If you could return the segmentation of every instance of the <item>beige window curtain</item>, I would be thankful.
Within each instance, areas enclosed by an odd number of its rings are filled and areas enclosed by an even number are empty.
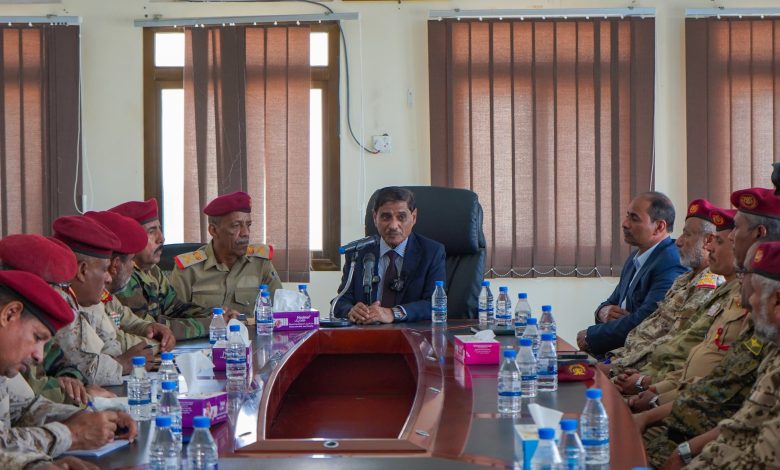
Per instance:
[[[252,240],[271,244],[274,248],[273,262],[283,281],[308,282],[310,262],[309,241],[309,104],[310,90],[309,41],[310,28],[306,26],[232,27],[188,28],[185,36],[186,50],[184,74],[185,109],[184,234],[186,240],[208,241],[207,222],[201,208],[218,195],[240,190],[247,191],[252,197]]]
[[[485,211],[484,230],[488,244],[486,276],[589,275],[617,275],[628,252],[619,227],[631,196],[652,188],[654,65],[654,19],[594,20],[537,19],[489,21],[429,21],[429,58],[432,184],[475,190]]]
[[[17,233],[51,233],[51,221],[61,215],[77,213],[76,205],[81,197],[79,158],[80,154],[79,121],[79,26],[26,25],[0,28],[0,157],[0,236]]]
[[[771,187],[772,162],[780,161],[780,84],[777,79],[780,75],[780,19],[692,18],[686,19],[687,140],[688,192],[689,199],[705,197],[720,207],[730,207],[729,196],[735,190],[754,186]]]

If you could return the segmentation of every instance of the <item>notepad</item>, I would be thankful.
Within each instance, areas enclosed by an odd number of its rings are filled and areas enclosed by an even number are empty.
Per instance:
[[[80,457],[100,457],[111,452],[128,445],[129,441],[125,439],[120,439],[109,443],[97,449],[81,450],[71,450],[64,453],[66,455]]]

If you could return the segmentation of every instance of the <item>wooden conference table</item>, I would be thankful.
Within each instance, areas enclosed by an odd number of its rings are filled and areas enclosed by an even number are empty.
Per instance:
[[[522,414],[515,417],[497,414],[497,365],[465,365],[454,359],[453,334],[470,334],[471,320],[451,320],[445,328],[432,328],[430,323],[372,326],[276,333],[271,337],[253,339],[253,380],[245,394],[228,399],[229,421],[212,426],[212,434],[219,445],[220,469],[252,467],[257,468],[335,469],[388,468],[517,468],[513,424],[533,423],[525,405]],[[539,394],[533,402],[562,411],[566,417],[578,417],[585,403],[585,388],[595,386],[604,390],[603,401],[610,418],[611,468],[620,470],[646,465],[642,440],[629,411],[618,392],[599,371],[592,381],[561,383],[557,392]],[[103,468],[134,468],[146,465],[152,437],[150,422],[140,423],[137,442],[93,461]],[[207,341],[190,341],[176,347],[180,351],[209,346]],[[574,351],[572,346],[559,339],[558,351]],[[511,336],[497,336],[505,346],[516,340]]]

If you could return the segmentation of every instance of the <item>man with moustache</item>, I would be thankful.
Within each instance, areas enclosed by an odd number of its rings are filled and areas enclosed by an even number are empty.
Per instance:
[[[717,229],[712,221],[714,206],[705,199],[696,199],[689,204],[684,228],[682,234],[675,242],[680,252],[681,263],[692,270],[677,278],[656,310],[627,336],[625,346],[614,351],[608,355],[610,359],[607,364],[599,363],[599,368],[614,377],[630,368],[638,369],[645,365],[653,350],[673,337],[675,333],[686,328],[697,311],[710,300],[716,288],[725,282],[725,278],[709,270],[709,259],[705,244]]]
[[[132,259],[132,272],[126,284],[114,286],[111,292],[114,298],[130,309],[135,315],[144,320],[163,324],[169,327],[175,339],[182,340],[208,336],[208,330],[211,319],[209,309],[190,303],[184,303],[177,299],[176,294],[169,281],[158,265],[165,239],[161,228],[157,200],[153,198],[146,201],[128,201],[109,210],[135,220],[144,229],[146,236],[146,244],[144,249],[136,253]]]
[[[251,198],[246,192],[235,192],[214,198],[202,211],[208,216],[208,231],[213,239],[198,250],[175,257],[176,269],[171,273],[170,281],[180,301],[193,303],[208,308],[221,306],[245,314],[252,314],[259,284],[267,284],[271,293],[283,286],[271,261],[273,251],[271,246],[249,244],[251,224]]]

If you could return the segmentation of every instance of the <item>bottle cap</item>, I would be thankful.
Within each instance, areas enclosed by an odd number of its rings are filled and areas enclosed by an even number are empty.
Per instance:
[[[236,332],[240,331],[240,325],[233,324],[229,326],[229,331],[232,332]]]
[[[173,360],[174,357],[172,352],[162,352],[161,355],[161,359],[165,361],[172,360]]]
[[[602,397],[602,390],[597,388],[590,388],[586,390],[586,397],[589,399],[598,399]]]
[[[143,366],[147,363],[145,357],[141,356],[135,356],[132,358],[132,362],[133,366]]]
[[[520,341],[520,346],[526,347],[528,346],[532,346],[533,342],[532,339],[528,338],[521,338]]]
[[[178,384],[176,381],[163,381],[161,386],[162,390],[175,390]]]
[[[268,291],[267,290],[263,290],[262,292],[261,290],[261,297],[269,297],[270,295]]]
[[[443,287],[444,283],[443,281],[435,281],[435,286]]]
[[[555,429],[551,428],[541,428],[538,430],[539,436],[539,438],[543,440],[550,440],[554,438],[555,434]]]
[[[214,307],[212,310],[213,314],[216,315],[221,315],[225,312],[224,311],[221,307]]]
[[[552,311],[552,309],[551,305],[543,305],[541,308],[543,312]]]
[[[545,333],[541,334],[541,340],[544,341],[551,341],[555,340],[555,335],[551,333]]]
[[[528,317],[527,320],[527,324],[530,325],[537,325],[537,319],[533,317]]]
[[[481,285],[484,286],[490,286],[490,282],[486,280],[483,280]]]
[[[508,287],[506,286],[503,286],[499,287],[499,292],[508,292]]]
[[[307,284],[299,284],[298,287],[299,290],[302,290],[307,289]]]
[[[519,293],[518,294],[518,298],[521,299],[527,299],[527,293],[521,292]]]
[[[268,291],[268,285],[266,284],[260,284],[259,289],[263,291]]]
[[[503,356],[506,358],[515,358],[516,356],[516,351],[511,349],[507,349],[503,351]]]
[[[560,421],[561,430],[566,431],[573,431],[577,429],[578,424],[578,420],[574,419],[564,419]]]
[[[165,415],[161,416],[157,416],[155,420],[155,423],[158,428],[167,428],[171,426],[171,422],[172,422],[171,416]]]
[[[206,416],[198,416],[193,418],[193,424],[194,428],[209,428],[210,426],[210,418]]]

